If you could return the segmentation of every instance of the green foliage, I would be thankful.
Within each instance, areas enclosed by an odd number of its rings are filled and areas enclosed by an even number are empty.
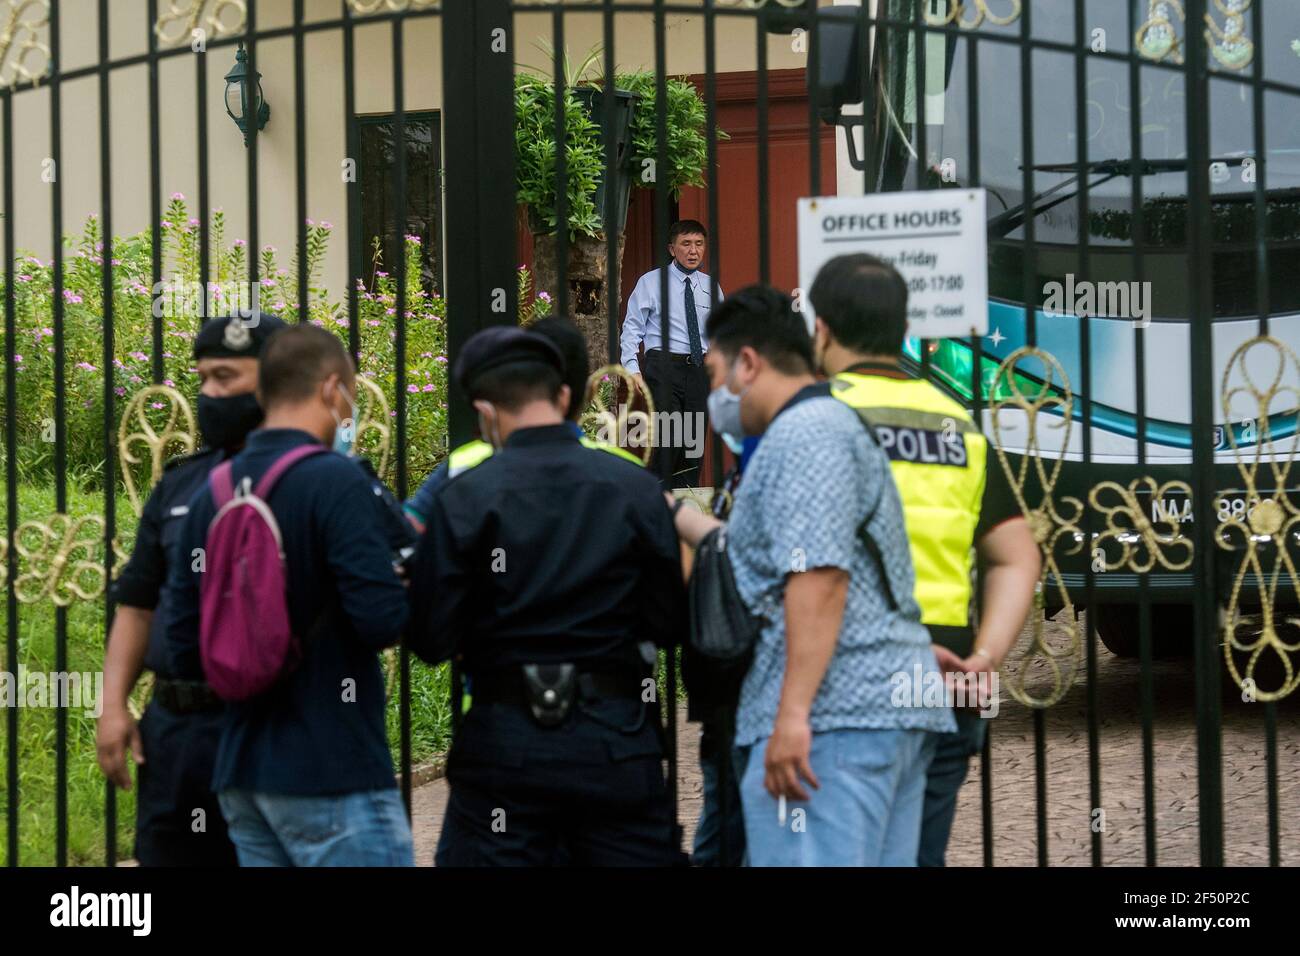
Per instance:
[[[160,314],[162,380],[194,402],[199,384],[191,350],[201,311],[199,221],[190,217],[183,195],[173,195],[161,224],[164,283],[160,297],[153,296],[150,232],[114,239],[112,278],[113,319],[111,340],[105,335],[102,260],[103,244],[96,218],[90,216],[81,235],[68,238],[63,271],[65,425],[68,471],[71,482],[89,490],[103,485],[106,416],[116,442],[117,423],[128,401],[152,382],[154,310]],[[54,264],[23,254],[16,260],[15,304],[16,322],[15,351],[18,421],[18,471],[23,481],[46,484],[54,479],[56,365],[53,324]],[[406,380],[409,473],[418,476],[432,470],[445,454],[447,377],[445,301],[420,287],[419,237],[407,236]],[[292,321],[299,319],[298,269],[306,270],[310,299],[304,317],[348,340],[347,303],[334,300],[318,280],[333,228],[328,222],[308,222],[306,260],[281,269],[274,246],[259,250],[259,308]],[[396,402],[396,290],[394,278],[378,270],[372,288],[359,288],[359,370],[383,389],[394,419]],[[224,216],[216,209],[210,223],[211,271],[208,287],[216,310],[253,301],[251,291],[240,291],[248,276],[248,245],[240,238],[226,245]],[[167,410],[162,402],[151,402],[146,414],[155,429],[164,427]],[[141,463],[137,483],[147,484],[147,467]]]
[[[687,186],[705,186],[707,159],[707,113],[704,101],[693,85],[684,78],[667,78],[666,119],[667,124],[666,169],[657,172],[656,75],[651,71],[616,73],[616,88],[640,95],[632,120],[630,167],[634,187],[655,188],[657,175],[663,175],[674,198]],[[522,73],[515,78],[517,200],[529,208],[535,230],[556,228],[556,203],[555,91],[551,79],[536,74]],[[594,196],[603,176],[604,162],[599,126],[575,94],[571,83],[565,91],[565,129],[568,211],[571,239],[602,236],[602,217]],[[565,69],[582,78],[593,61],[591,54],[577,70]],[[588,83],[597,90],[602,88],[600,79]],[[728,138],[719,129],[717,139]]]
[[[525,265],[519,265],[518,270],[518,324],[522,327],[530,326],[539,319],[551,314],[553,310],[553,301],[549,293],[545,291],[534,292],[532,274]]]
[[[528,73],[516,76],[516,165],[517,201],[527,206],[534,219],[534,226],[554,230],[557,224],[556,197],[555,93],[553,84]],[[603,161],[598,127],[571,88],[566,88],[564,105],[565,121],[567,213],[571,238],[600,235],[602,223],[593,198],[602,174]]]
[[[684,187],[702,187],[706,185],[707,151],[707,111],[705,102],[693,84],[684,78],[668,77],[666,81],[666,117],[667,143],[665,153],[668,163],[664,175],[671,194],[676,198]],[[643,172],[657,167],[657,126],[656,111],[657,95],[655,75],[651,70],[616,74],[616,88],[638,94],[641,98],[633,115],[631,132],[632,144],[631,162],[634,188],[654,189],[655,177],[648,177]],[[723,130],[716,130],[716,139],[721,140],[729,138]]]

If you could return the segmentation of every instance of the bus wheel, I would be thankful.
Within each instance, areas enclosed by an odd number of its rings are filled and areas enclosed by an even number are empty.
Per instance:
[[[1153,658],[1165,658],[1189,655],[1193,652],[1192,638],[1193,632],[1192,609],[1190,605],[1151,605],[1150,628]],[[1096,632],[1102,644],[1115,656],[1127,658],[1140,657],[1140,608],[1136,605],[1102,604],[1095,608]]]

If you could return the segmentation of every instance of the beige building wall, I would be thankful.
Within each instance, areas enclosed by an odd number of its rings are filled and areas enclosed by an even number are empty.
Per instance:
[[[225,212],[228,240],[248,237],[247,153],[237,129],[224,110],[224,75],[234,63],[234,49],[222,46],[200,54],[188,52],[164,60],[159,67],[161,186],[164,208],[172,193],[183,193],[197,217],[198,174],[195,73],[202,68],[207,76],[210,205]],[[346,198],[341,166],[346,158],[342,30],[332,28],[310,33],[305,38],[307,135],[307,205],[311,219],[332,221],[335,231],[322,278],[332,297],[343,299],[346,285]],[[276,246],[280,267],[289,267],[296,243],[294,48],[292,37],[259,41],[256,56],[272,118],[258,139],[259,244]],[[116,68],[110,72],[113,227],[118,236],[133,234],[149,227],[149,109],[147,69],[143,64]],[[50,95],[45,87],[14,95],[14,206],[12,210],[17,246],[48,260],[52,252],[52,186],[43,179],[50,151]],[[57,174],[63,185],[64,235],[79,233],[87,217],[101,212],[99,80],[95,74],[62,84],[63,163]],[[444,104],[440,23],[437,17],[406,21],[404,28],[404,99],[408,111],[438,109]],[[356,28],[356,101],[359,114],[392,112],[392,25],[361,23]],[[97,0],[63,0],[61,32],[65,72],[98,63]],[[704,16],[677,14],[665,22],[667,68],[670,74],[703,73],[705,60]],[[115,61],[146,53],[148,37],[145,0],[111,0],[109,56]],[[753,19],[718,17],[717,60],[719,72],[755,70],[760,37]],[[620,70],[655,67],[653,16],[627,12],[617,14],[615,47]],[[513,55],[518,64],[551,70],[542,46],[551,42],[553,17],[549,11],[516,16]],[[565,14],[565,47],[576,62],[602,41],[604,20],[598,11]],[[787,36],[765,36],[769,69],[804,68],[805,58]],[[292,25],[292,0],[260,0],[257,16],[259,32]],[[324,23],[339,16],[340,0],[306,0],[306,21]]]

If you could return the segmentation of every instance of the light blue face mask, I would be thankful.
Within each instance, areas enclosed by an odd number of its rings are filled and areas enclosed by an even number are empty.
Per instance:
[[[333,450],[345,456],[351,456],[354,451],[356,407],[355,403],[341,384],[336,387],[343,395],[347,396],[351,413],[347,419],[340,419],[337,413],[331,405],[331,411],[336,421],[336,430],[333,443]]]
[[[718,433],[733,453],[739,455],[743,442],[744,432],[741,420],[741,400],[745,392],[732,393],[728,385],[734,374],[734,365],[723,384],[710,392],[706,403],[710,421],[714,431]]]

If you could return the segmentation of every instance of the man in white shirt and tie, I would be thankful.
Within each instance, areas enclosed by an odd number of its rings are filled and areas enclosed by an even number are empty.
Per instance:
[[[695,219],[676,222],[669,231],[668,304],[666,320],[660,303],[663,292],[663,268],[653,270],[640,277],[629,300],[620,338],[622,363],[650,392],[657,412],[675,413],[669,418],[657,417],[656,449],[652,466],[666,487],[695,487],[698,482],[700,457],[687,457],[684,436],[702,434],[707,421],[686,423],[692,415],[707,416],[709,377],[703,358],[708,346],[703,334],[713,303],[714,283],[709,276],[699,271],[707,245],[707,229]],[[668,435],[661,423],[675,422]],[[715,293],[719,303],[723,297],[720,287]],[[637,355],[644,344],[644,359]]]

